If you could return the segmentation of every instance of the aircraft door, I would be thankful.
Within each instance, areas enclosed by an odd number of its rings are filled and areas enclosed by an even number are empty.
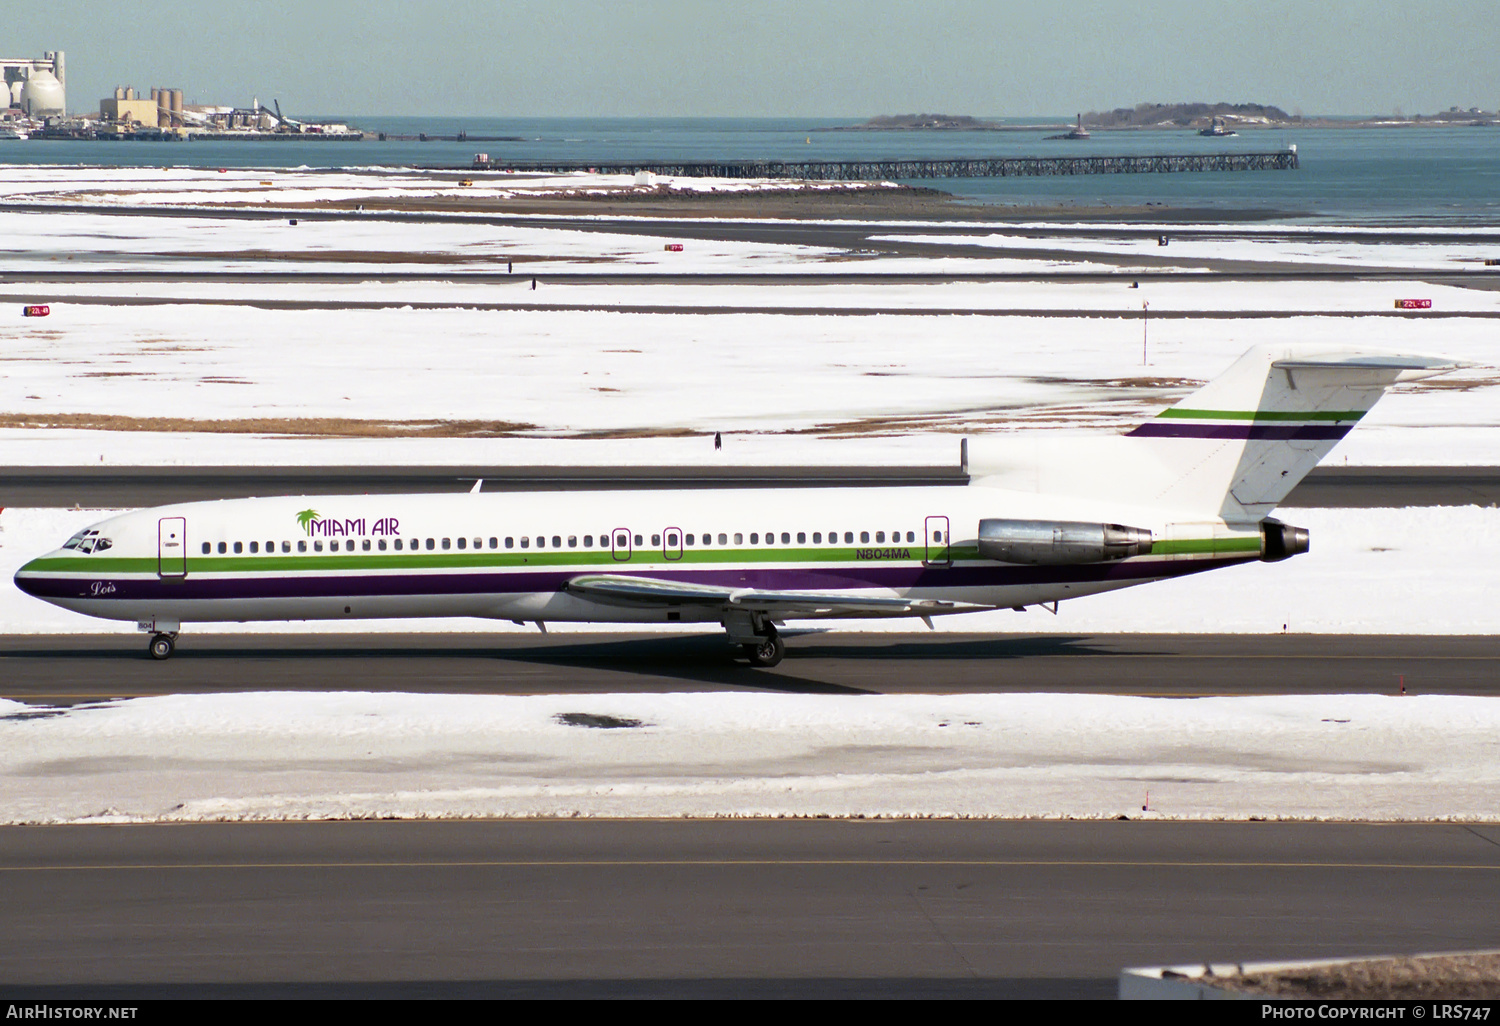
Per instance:
[[[617,561],[626,561],[630,559],[632,553],[630,532],[626,529],[620,528],[613,531],[611,544],[613,558]]]
[[[664,557],[668,560],[681,560],[683,553],[683,535],[679,528],[670,527],[664,530],[663,550]]]
[[[158,574],[161,579],[181,579],[187,575],[186,534],[185,518],[176,518],[160,518],[159,523],[158,560]]]
[[[924,563],[929,566],[951,566],[951,558],[949,522],[947,516],[928,516],[925,521],[925,541],[926,547]]]

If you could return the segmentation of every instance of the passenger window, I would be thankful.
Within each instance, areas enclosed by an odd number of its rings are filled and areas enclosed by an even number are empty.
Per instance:
[[[536,536],[536,547],[540,549],[546,547],[546,540],[545,536]]]
[[[884,543],[885,539],[885,533],[882,531],[877,531],[875,537],[877,543]]]
[[[460,549],[465,549],[467,542],[465,538],[461,537],[457,539],[457,547]],[[447,547],[445,543],[445,548]]]
[[[660,546],[662,542],[661,536],[657,534],[653,534],[651,543],[653,547]]]
[[[634,545],[638,546],[642,545],[643,541],[643,537],[638,534],[634,536]]]
[[[259,549],[258,541],[253,541],[249,543],[249,549],[250,553],[254,554],[258,553]]]
[[[758,532],[750,533],[750,544],[759,544],[759,536]],[[738,534],[736,538],[738,542]]]
[[[307,550],[307,542],[304,540],[299,540],[297,544],[298,552],[303,552],[304,554]]]
[[[354,539],[348,539],[345,543],[345,550],[351,552],[355,550],[355,543]]]
[[[693,546],[695,542],[694,541],[695,536],[692,534],[687,534],[684,539],[687,546]]]
[[[551,542],[552,540],[552,548],[561,548],[561,536],[553,536]]]
[[[323,552],[323,544],[321,540],[315,540],[313,544],[314,551],[319,552]]]
[[[722,546],[728,544],[726,534],[720,533],[718,536],[718,544]],[[738,536],[736,536],[736,542],[738,542]]]
[[[906,539],[909,543],[915,541],[915,535],[913,531],[907,531],[906,534]]]
[[[530,547],[530,539],[527,535],[520,538],[520,546],[522,549],[526,549]]]
[[[860,543],[869,543],[870,539],[869,532],[863,530],[860,534]]]
[[[781,542],[784,544],[790,544],[791,538],[789,532],[782,532],[781,537]]]
[[[243,554],[243,544],[237,540],[233,545],[233,550],[235,554]]]
[[[441,546],[442,550],[449,550],[451,547],[451,543],[449,538],[445,537],[441,541]]]
[[[933,534],[934,542],[941,542],[943,539],[943,533],[940,531],[935,531]]]
[[[821,532],[813,532],[813,544],[821,544],[822,540],[822,536]]]
[[[578,538],[575,536],[568,536],[568,548],[576,548],[578,544]]]
[[[281,551],[284,553],[289,553],[292,551],[290,542],[283,540],[281,543]]]
[[[585,548],[591,548],[593,544],[593,535],[585,535],[583,538],[583,544]]]
[[[371,539],[367,538],[361,540],[361,547],[362,551],[370,551],[372,547]],[[383,542],[382,547],[383,549]]]
[[[386,539],[382,538],[377,540],[377,546],[378,550],[383,552],[387,550],[387,543]]]
[[[428,551],[434,550],[436,546],[434,538],[427,538],[425,546]]]
[[[806,534],[803,532],[798,532],[797,537],[797,542],[801,544],[806,542]]]
[[[394,540],[394,547],[396,551],[401,551],[403,548],[403,540],[398,538]]]
[[[505,537],[505,548],[510,549],[514,547],[514,541],[513,537]]]
[[[202,545],[202,554],[210,554],[211,550],[211,543],[205,542]]]
[[[492,550],[498,549],[499,545],[499,541],[498,537],[489,537],[489,548]]]
[[[846,544],[853,543],[854,539],[853,532],[846,531],[844,534],[844,541]]]
[[[743,544],[743,534],[736,532],[733,537],[734,537],[734,544],[738,545]]]

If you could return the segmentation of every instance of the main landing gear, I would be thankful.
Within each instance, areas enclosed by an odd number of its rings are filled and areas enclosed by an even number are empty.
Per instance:
[[[151,636],[148,646],[148,651],[152,658],[159,660],[166,660],[172,655],[175,648],[176,633],[156,633]]]
[[[745,643],[743,647],[751,664],[757,667],[769,668],[778,665],[785,655],[785,643],[773,626],[768,624],[770,633],[755,642]]]
[[[782,661],[786,651],[785,644],[778,632],[775,624],[766,613],[737,609],[728,611],[723,622],[731,643],[740,645],[752,666],[764,668],[774,667]]]

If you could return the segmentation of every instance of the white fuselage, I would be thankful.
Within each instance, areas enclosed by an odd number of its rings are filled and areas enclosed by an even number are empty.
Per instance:
[[[1169,524],[1163,511],[969,485],[933,487],[717,489],[285,497],[187,503],[132,512],[100,522],[71,544],[28,563],[15,577],[21,589],[60,606],[98,617],[149,623],[464,616],[537,621],[614,622],[722,622],[724,613],[710,606],[667,602],[621,604],[568,593],[568,581],[586,574],[624,575],[695,585],[788,592],[946,600],[958,611],[1051,602],[1258,558],[1245,531],[1214,521]],[[987,517],[1104,521],[1134,524],[1162,538],[1199,541],[1127,559],[1073,566],[1017,566],[978,557],[977,522]],[[876,615],[828,609],[824,616]]]

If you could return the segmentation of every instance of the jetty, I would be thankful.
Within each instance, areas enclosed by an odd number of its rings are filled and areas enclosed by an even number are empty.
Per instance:
[[[742,161],[645,161],[620,163],[513,161],[489,155],[474,161],[473,170],[506,170],[548,173],[634,174],[643,172],[674,177],[863,181],[1198,172],[1295,170],[1299,165],[1295,146],[1275,152],[1107,156],[1103,155],[870,160],[801,161],[748,160]]]

